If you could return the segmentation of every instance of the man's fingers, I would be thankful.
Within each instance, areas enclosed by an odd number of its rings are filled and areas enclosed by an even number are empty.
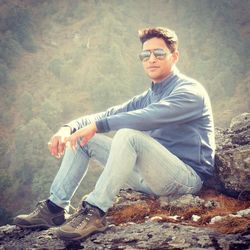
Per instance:
[[[77,147],[76,143],[76,139],[74,138],[72,138],[70,142],[71,150],[72,148],[75,152]]]
[[[65,147],[72,148],[70,149],[75,150],[74,141],[75,141],[73,137],[71,136],[64,138],[64,149],[65,151]]]
[[[81,147],[82,147],[87,144],[88,140],[86,137],[82,137],[80,141],[80,143]]]
[[[50,140],[48,143],[48,148],[52,156],[53,156],[58,159],[61,157],[61,154],[55,154],[55,151],[52,147],[52,143]]]
[[[57,159],[60,159],[61,157],[61,155],[60,154],[53,156]]]
[[[57,156],[58,154],[58,150],[59,138],[55,137],[52,139],[51,149],[51,153],[53,156]]]
[[[65,143],[60,140],[58,144],[58,154],[61,156],[63,153],[65,147]]]
[[[64,141],[64,150],[66,146],[67,147],[68,147],[75,151],[77,150],[77,145],[78,147],[77,140],[80,138],[76,135],[72,135],[70,136],[65,138]],[[84,137],[81,137],[80,140],[80,146],[82,143],[82,138]],[[87,144],[86,143],[84,140],[83,145]]]
[[[50,140],[48,143],[48,148],[50,152],[51,150],[52,144]]]

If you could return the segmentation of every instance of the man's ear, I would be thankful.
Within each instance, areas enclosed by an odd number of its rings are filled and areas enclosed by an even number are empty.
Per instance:
[[[172,53],[173,62],[174,64],[178,62],[179,56],[179,51],[177,50]]]

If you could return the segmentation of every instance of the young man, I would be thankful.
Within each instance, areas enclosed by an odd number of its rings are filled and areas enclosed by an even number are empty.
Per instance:
[[[179,57],[177,36],[174,31],[166,28],[150,28],[139,31],[139,36],[142,43],[142,50],[139,56],[142,62],[145,72],[152,81],[150,88],[140,95],[136,96],[122,105],[113,107],[104,112],[79,118],[62,127],[51,139],[49,143],[49,148],[52,155],[59,158],[64,154],[63,161],[51,187],[50,196],[46,201],[41,202],[32,214],[16,216],[15,224],[22,227],[36,227],[41,226],[48,227],[61,225],[57,230],[58,236],[63,239],[70,240],[77,240],[82,239],[95,232],[103,232],[107,227],[104,215],[112,205],[115,197],[123,186],[127,184],[134,189],[145,193],[166,196],[179,194],[196,193],[201,189],[204,180],[213,174],[214,153],[215,149],[213,120],[209,97],[200,83],[179,73],[175,66]],[[105,166],[94,189],[81,204],[81,208],[65,222],[64,211],[68,208],[70,201],[86,172],[89,160],[92,156]],[[101,134],[112,130],[117,131],[113,139]]]

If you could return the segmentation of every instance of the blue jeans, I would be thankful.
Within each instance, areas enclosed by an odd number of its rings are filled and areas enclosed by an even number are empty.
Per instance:
[[[202,186],[202,182],[200,178],[192,168],[184,163],[153,138],[142,132],[130,129],[120,129],[115,135],[113,139],[101,134],[96,134],[83,148],[78,144],[77,150],[66,149],[61,166],[52,184],[49,199],[59,206],[67,209],[71,199],[86,173],[88,169],[89,158],[93,158],[105,166],[96,184],[94,189],[87,197],[86,201],[98,207],[106,212],[112,205],[115,197],[124,186],[128,186],[135,190],[150,194],[154,194],[160,196],[165,196],[185,194],[189,193],[193,194],[198,192]]]

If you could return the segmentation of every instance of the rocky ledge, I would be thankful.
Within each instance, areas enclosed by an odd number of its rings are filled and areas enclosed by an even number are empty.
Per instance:
[[[207,186],[213,187],[222,192],[228,195],[241,199],[248,199],[249,201],[250,195],[250,113],[244,113],[240,115],[233,118],[229,128],[225,130],[216,128],[216,145],[217,147],[215,161],[215,178],[214,178],[208,182]]]
[[[175,224],[166,222],[160,223],[151,221],[141,224],[135,224],[119,226],[110,226],[106,233],[102,234],[95,234],[83,242],[64,242],[56,238],[54,229],[50,229],[45,231],[40,231],[22,230],[14,226],[6,226],[1,228],[0,235],[1,244],[0,249],[90,249],[153,249],[205,249],[249,249],[250,241],[249,232],[245,232],[244,234],[230,234],[226,235],[217,233],[209,229]]]
[[[225,130],[217,129],[216,134],[217,149],[216,156],[216,177],[209,181],[198,196],[186,195],[179,197],[153,197],[129,190],[121,190],[114,205],[108,212],[109,227],[106,232],[93,235],[84,241],[70,242],[64,242],[56,237],[55,228],[47,230],[24,230],[12,225],[6,225],[0,228],[0,249],[125,249],[223,249],[238,250],[250,249],[250,180],[250,114],[246,113],[233,119],[230,128]]]

